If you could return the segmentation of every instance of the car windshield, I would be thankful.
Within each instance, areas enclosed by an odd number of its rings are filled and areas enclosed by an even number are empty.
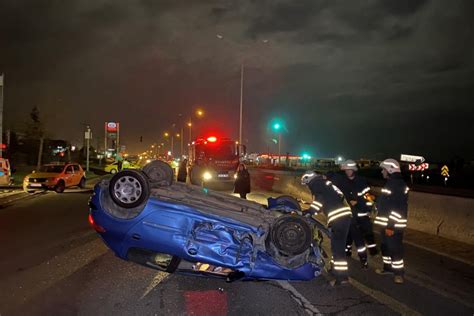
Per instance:
[[[46,165],[41,167],[40,172],[58,173],[61,173],[63,171],[64,167],[65,166],[57,165]]]
[[[228,142],[230,143],[222,143],[215,145],[199,145],[197,149],[197,151],[202,153],[205,157],[209,158],[218,159],[228,159],[232,158],[236,156],[235,150],[235,146],[233,142]]]

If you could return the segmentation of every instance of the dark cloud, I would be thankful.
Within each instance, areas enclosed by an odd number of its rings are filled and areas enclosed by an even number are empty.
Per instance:
[[[240,89],[240,63],[245,64],[244,111],[244,135],[251,150],[267,150],[273,136],[266,126],[272,117],[284,117],[289,131],[284,137],[285,146],[292,152],[303,150],[328,157],[337,153],[357,156],[381,153],[394,154],[407,150],[442,156],[455,152],[474,156],[473,148],[464,145],[474,140],[469,128],[474,115],[472,110],[474,74],[473,12],[474,2],[461,0],[448,3],[441,1],[290,1],[139,1],[111,0],[89,1],[4,0],[0,4],[0,72],[5,72],[7,85],[5,111],[6,124],[13,127],[24,120],[33,105],[38,105],[52,135],[80,141],[82,124],[87,121],[99,132],[105,120],[119,120],[124,128],[122,140],[134,150],[158,140],[162,131],[178,120],[177,114],[187,115],[198,105],[205,106],[209,116],[201,124],[200,129],[219,129],[236,137],[237,133]],[[59,127],[56,122],[74,117],[74,121]],[[144,136],[147,143],[137,145],[138,136]],[[225,35],[222,40],[217,39],[216,34]]]
[[[317,15],[318,11],[325,7],[327,1],[321,1],[303,0],[302,1],[286,2],[278,1],[272,2],[264,1],[257,9],[258,12],[249,28],[248,32],[253,35],[255,34],[280,32],[295,31],[299,30],[308,25],[311,19]]]
[[[426,0],[382,0],[380,2],[383,8],[386,12],[390,14],[402,16],[411,15],[419,11],[428,1]]]

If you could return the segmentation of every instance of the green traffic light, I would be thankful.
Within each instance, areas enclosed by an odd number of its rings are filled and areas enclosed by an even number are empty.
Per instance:
[[[273,127],[275,130],[279,130],[281,127],[282,126],[278,123],[275,123],[273,126]]]

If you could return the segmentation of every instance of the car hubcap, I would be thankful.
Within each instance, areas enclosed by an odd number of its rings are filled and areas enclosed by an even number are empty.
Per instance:
[[[141,195],[142,191],[142,187],[140,183],[137,179],[128,176],[124,176],[119,179],[115,184],[114,189],[114,194],[117,199],[124,203],[129,204],[134,202],[138,200]]]

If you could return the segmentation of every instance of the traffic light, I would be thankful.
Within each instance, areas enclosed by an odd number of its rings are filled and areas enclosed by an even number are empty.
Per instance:
[[[143,142],[143,138],[144,137],[140,136],[140,142]]]

